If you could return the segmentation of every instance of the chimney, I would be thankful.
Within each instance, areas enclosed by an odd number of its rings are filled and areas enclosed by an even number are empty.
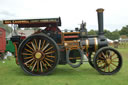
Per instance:
[[[99,35],[103,35],[104,34],[104,30],[103,25],[104,27],[103,22],[103,13],[104,9],[102,8],[95,10],[97,11],[98,19],[98,33]]]

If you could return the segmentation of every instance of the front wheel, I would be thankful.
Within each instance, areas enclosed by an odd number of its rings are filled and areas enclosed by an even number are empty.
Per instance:
[[[122,66],[122,57],[120,53],[116,50],[112,48],[108,47],[104,47],[100,49],[99,49],[96,53],[94,57],[94,66],[98,72],[104,75],[110,75],[114,74],[118,72]]]

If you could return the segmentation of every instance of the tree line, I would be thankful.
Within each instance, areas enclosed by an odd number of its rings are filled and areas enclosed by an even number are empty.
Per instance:
[[[128,25],[124,26],[123,26],[121,30],[117,30],[116,28],[116,30],[112,32],[108,30],[105,29],[104,31],[104,35],[109,39],[114,40],[118,40],[119,39],[121,35],[126,35],[128,38]],[[88,35],[97,35],[98,33],[98,31],[96,30],[90,30],[88,33]]]

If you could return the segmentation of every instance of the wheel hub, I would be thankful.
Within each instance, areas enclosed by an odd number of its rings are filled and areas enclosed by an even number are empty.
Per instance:
[[[109,64],[111,63],[111,59],[107,58],[109,59],[106,59],[108,65]]]
[[[40,52],[36,52],[38,53],[35,53],[35,57],[38,59],[41,58],[42,54]]]

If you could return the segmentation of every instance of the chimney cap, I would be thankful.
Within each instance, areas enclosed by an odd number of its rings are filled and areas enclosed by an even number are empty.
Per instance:
[[[104,9],[102,8],[100,8],[95,11],[99,12],[100,12],[100,13],[104,11]]]

